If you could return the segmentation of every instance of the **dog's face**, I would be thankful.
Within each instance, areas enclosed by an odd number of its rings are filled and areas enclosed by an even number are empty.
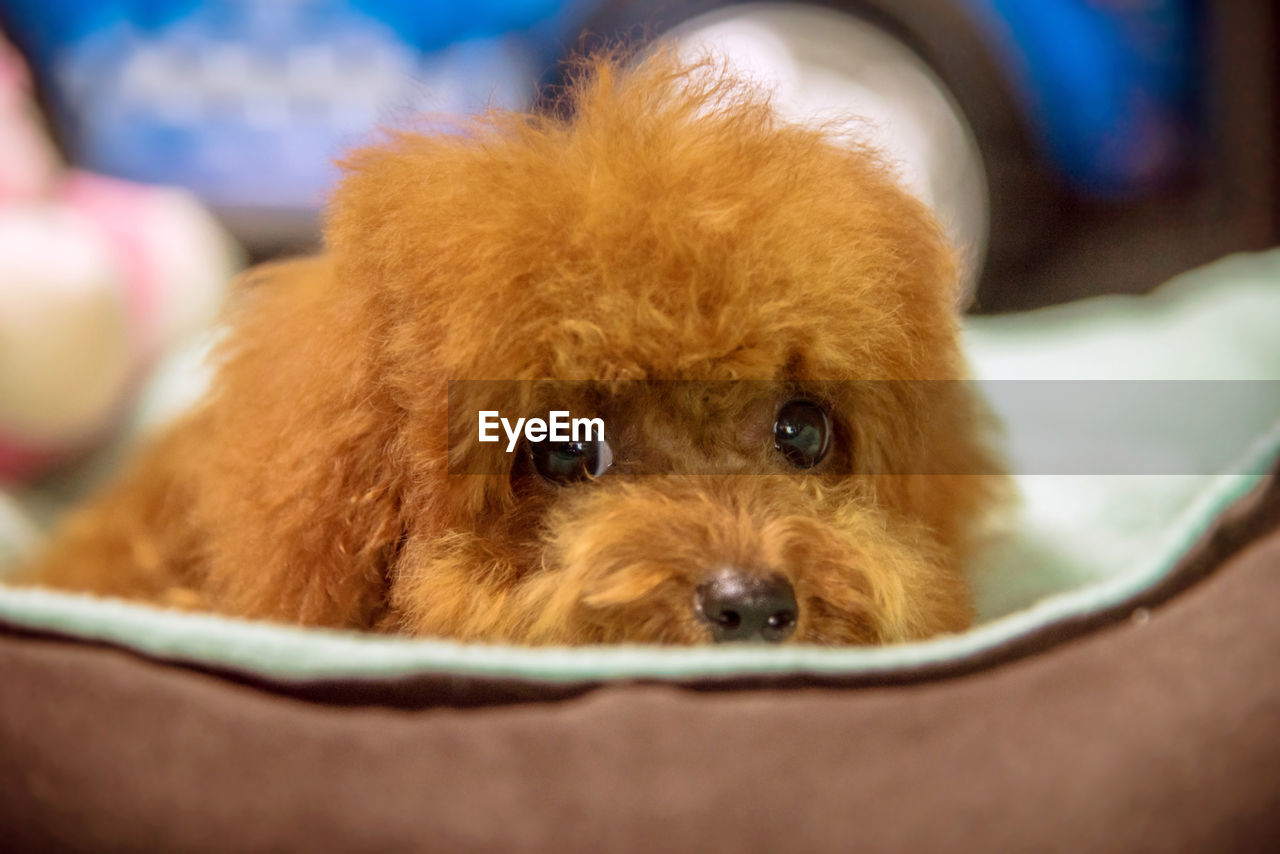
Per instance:
[[[453,137],[408,136],[358,155],[332,209],[329,233],[343,286],[359,292],[375,374],[398,416],[386,462],[403,472],[399,497],[405,533],[389,573],[391,626],[424,635],[539,643],[793,641],[828,644],[887,642],[964,628],[971,615],[961,564],[999,478],[981,443],[981,413],[962,382],[953,305],[955,271],[937,226],[870,153],[834,145],[819,132],[777,124],[765,103],[658,58],[625,75],[604,64],[574,92],[568,119],[497,118]],[[573,441],[479,441],[478,413],[494,410],[512,422],[555,410],[601,420],[605,436]]]

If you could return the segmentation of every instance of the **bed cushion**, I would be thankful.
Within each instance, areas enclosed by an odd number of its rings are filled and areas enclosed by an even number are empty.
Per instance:
[[[1280,680],[1273,678],[1280,639],[1280,534],[1275,532],[1169,603],[1037,656],[958,678],[857,690],[810,686],[790,691],[681,689],[655,681],[619,682],[561,701],[462,709],[428,701],[410,710],[368,705],[357,692],[327,703],[299,702],[280,693],[158,663],[117,648],[12,635],[0,641],[0,829],[9,851],[350,851],[357,850],[646,851],[1265,851],[1280,837]]]
[[[39,591],[0,589],[0,833],[5,851],[223,850],[850,850],[1265,850],[1280,834],[1280,680],[1273,678],[1280,639],[1280,489],[1269,472],[1277,457],[1275,378],[1280,377],[1280,253],[1228,260],[1184,277],[1150,298],[1115,298],[971,324],[970,347],[998,405],[1021,406],[1014,383],[1051,378],[1205,381],[1234,390],[1230,430],[1185,431],[1153,458],[1164,471],[1118,474],[1132,454],[1097,464],[1098,436],[1133,440],[1144,411],[1116,411],[1109,431],[1061,433],[1033,413],[1014,414],[1008,429],[1025,501],[1011,538],[987,558],[976,580],[984,621],[966,634],[882,649],[516,649],[288,628]],[[0,540],[15,554],[36,540],[38,523],[82,482],[74,478],[0,500]],[[157,383],[144,414],[171,410],[199,387],[179,361]]]

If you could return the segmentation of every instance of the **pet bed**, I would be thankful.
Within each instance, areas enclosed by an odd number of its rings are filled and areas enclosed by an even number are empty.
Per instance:
[[[0,589],[0,822],[25,844],[89,848],[225,849],[472,846],[652,849],[662,841],[712,848],[840,847],[841,840],[874,850],[931,847],[1235,848],[1280,832],[1280,680],[1275,675],[1280,539],[1266,532],[1280,514],[1272,471],[1280,446],[1280,252],[1234,257],[1181,277],[1148,297],[1107,297],[1018,316],[972,320],[967,336],[976,371],[1005,422],[1023,503],[1012,532],[984,560],[976,579],[981,622],[965,634],[883,648],[522,649],[297,629],[35,590]],[[26,493],[0,501],[0,534],[11,554],[22,547],[22,516],[50,501],[46,493]],[[176,370],[152,388],[152,412],[191,392],[190,371]]]

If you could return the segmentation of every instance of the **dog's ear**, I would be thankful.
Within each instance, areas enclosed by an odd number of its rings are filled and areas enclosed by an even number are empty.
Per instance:
[[[383,606],[386,571],[401,539],[399,467],[394,462],[397,411],[378,383],[362,297],[335,280],[329,259],[320,257],[274,264],[253,275],[254,286],[238,292],[229,307],[228,333],[218,353],[218,371],[207,405],[193,417],[190,428],[207,439],[192,464],[195,524],[207,535],[200,560],[215,607],[238,614],[323,625],[369,627]]]

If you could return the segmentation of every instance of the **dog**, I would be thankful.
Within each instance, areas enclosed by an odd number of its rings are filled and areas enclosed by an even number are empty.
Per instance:
[[[762,93],[715,64],[657,52],[635,61],[589,59],[550,106],[529,115],[494,111],[450,132],[398,133],[351,155],[326,213],[323,253],[252,269],[232,288],[214,382],[205,400],[158,439],[121,478],[68,519],[26,575],[27,583],[289,623],[518,644],[789,642],[829,645],[892,643],[966,629],[974,618],[966,568],[1005,486],[988,415],[969,385],[959,344],[954,255],[929,211],[900,188],[883,158],[824,129],[783,123]],[[574,414],[573,426],[604,428],[569,440],[536,414]]]

